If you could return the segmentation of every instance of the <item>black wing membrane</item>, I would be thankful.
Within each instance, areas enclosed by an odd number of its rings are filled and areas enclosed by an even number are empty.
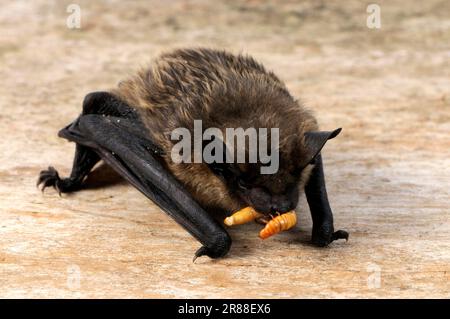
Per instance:
[[[162,164],[158,158],[161,151],[148,137],[141,129],[137,129],[135,121],[125,118],[93,114],[82,115],[73,123],[61,131],[59,135],[69,140],[93,149],[104,161],[146,196],[152,200],[182,226],[203,245],[196,253],[194,258],[204,255],[214,258],[222,257],[227,253],[231,244],[231,240],[225,229],[206,212],[192,197],[186,190]]]

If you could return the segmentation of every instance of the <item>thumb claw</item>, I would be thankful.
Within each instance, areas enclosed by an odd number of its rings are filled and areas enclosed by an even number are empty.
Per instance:
[[[207,255],[207,248],[204,246],[201,247],[196,251],[192,262],[195,263],[195,262],[197,258],[202,256]]]
[[[349,236],[348,232],[341,230],[337,230],[339,231],[334,232],[332,236],[332,240],[342,239],[346,239],[344,240],[348,241]]]

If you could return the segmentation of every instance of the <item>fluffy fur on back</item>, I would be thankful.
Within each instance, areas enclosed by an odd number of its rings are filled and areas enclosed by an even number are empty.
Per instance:
[[[153,62],[151,67],[140,71],[136,76],[122,82],[112,93],[129,105],[137,109],[152,138],[166,153],[163,159],[167,167],[174,175],[190,192],[197,201],[205,207],[218,208],[228,211],[240,208],[242,204],[220,178],[215,175],[205,163],[190,163],[176,164],[172,162],[170,155],[172,146],[177,142],[170,140],[171,131],[182,126],[193,131],[193,120],[202,120],[204,129],[211,127],[219,128],[224,132],[226,128],[280,128],[280,171],[274,175],[266,175],[267,181],[275,191],[292,178],[289,174],[302,160],[305,131],[314,131],[318,129],[317,123],[313,116],[293,98],[278,77],[248,56],[231,54],[226,52],[208,49],[181,49],[162,55]],[[308,165],[298,182],[304,184],[307,180],[312,166]]]

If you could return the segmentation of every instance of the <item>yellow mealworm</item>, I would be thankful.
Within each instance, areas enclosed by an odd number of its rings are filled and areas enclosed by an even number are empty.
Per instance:
[[[265,239],[278,233],[282,231],[287,230],[291,228],[296,225],[297,219],[295,211],[290,211],[292,212],[285,213],[274,218],[267,223],[265,227],[260,232],[259,236],[261,239]]]
[[[244,224],[254,220],[259,217],[261,217],[261,214],[257,212],[251,207],[246,207],[242,209],[241,209],[225,219],[224,222],[227,226],[231,226]]]

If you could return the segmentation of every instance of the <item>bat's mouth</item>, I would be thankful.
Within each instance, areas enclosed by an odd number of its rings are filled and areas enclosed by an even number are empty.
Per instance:
[[[237,194],[239,199],[241,203],[240,207],[250,207],[260,214],[267,216],[271,213],[270,205],[266,205],[265,203],[261,203],[261,201],[255,200],[251,200],[253,199],[245,194],[243,194],[238,192]]]
[[[237,191],[236,194],[242,203],[242,207],[251,207],[259,213],[267,216],[286,213],[294,210],[296,206],[298,201],[294,197],[293,192],[288,192],[274,195],[260,187],[256,187],[249,189],[245,192],[241,191]]]
[[[271,205],[266,206],[256,205],[250,202],[251,203],[247,203],[244,205],[252,207],[254,210],[260,214],[266,216],[264,217],[272,218],[281,214],[287,213],[296,208],[294,207],[288,207],[285,209],[277,209],[275,208]]]
[[[261,215],[261,218],[267,219],[269,220],[276,216],[281,214],[285,212],[276,212],[275,210],[271,209],[267,209],[262,207],[258,207],[258,205],[253,205],[251,202],[250,204],[246,204],[246,206],[250,207],[259,214]]]
[[[257,212],[265,216],[270,216],[270,214],[275,213],[270,207],[266,206],[264,206],[252,203],[252,202],[246,204],[251,207]]]

